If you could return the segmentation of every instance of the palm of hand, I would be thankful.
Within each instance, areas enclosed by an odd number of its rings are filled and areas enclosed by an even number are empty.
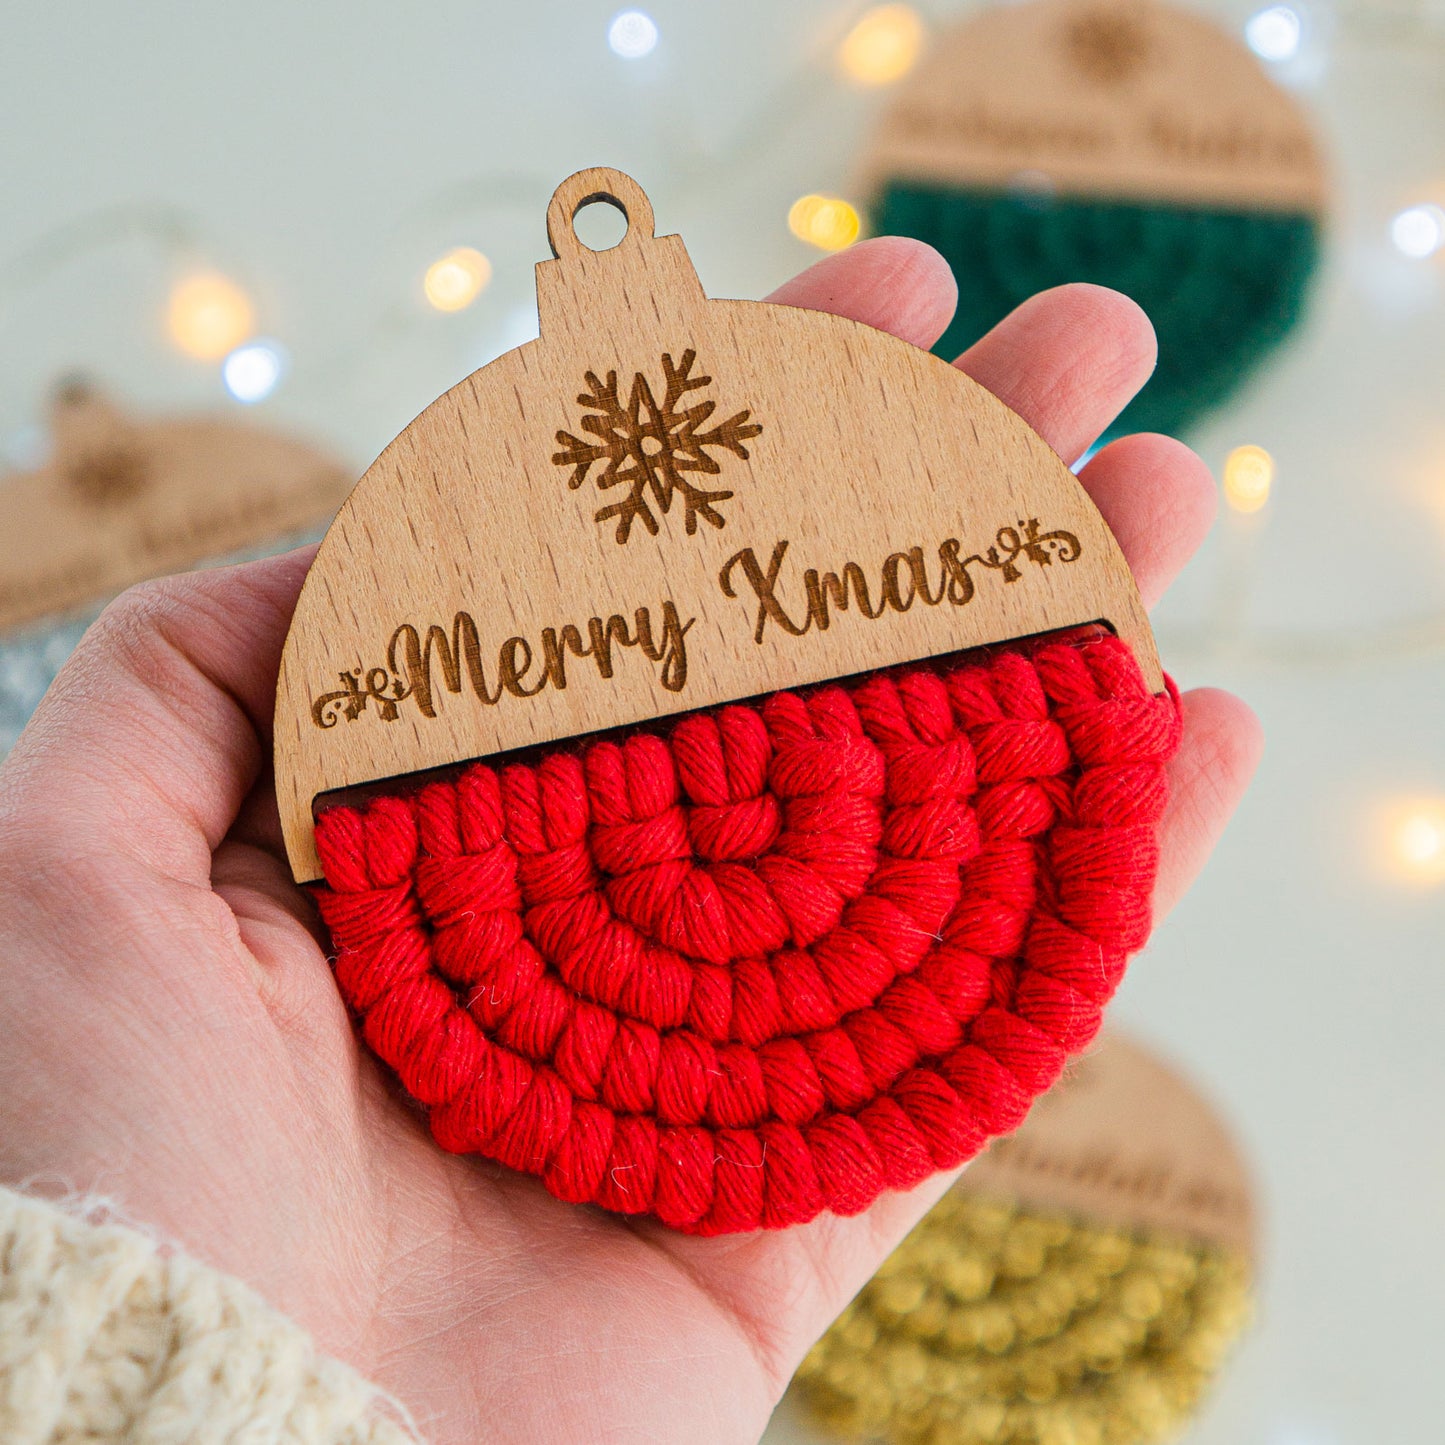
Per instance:
[[[330,977],[310,904],[289,880],[262,766],[277,658],[308,557],[299,556],[176,580],[130,593],[91,632],[0,776],[0,901],[12,940],[0,1000],[13,1039],[0,1059],[0,1181],[96,1193],[252,1286],[314,1333],[321,1345],[392,1389],[434,1440],[757,1439],[798,1358],[948,1181],[889,1197],[855,1220],[826,1219],[778,1234],[699,1240],[557,1203],[536,1182],[435,1149],[416,1114],[357,1043]],[[959,361],[1069,456],[1086,447],[1148,374],[1153,344],[1138,310],[1113,294],[1077,286],[1034,299]],[[1195,457],[1165,438],[1132,437],[1105,449],[1082,473],[1152,602],[1200,541],[1214,487]],[[1175,768],[1159,892],[1162,913],[1202,863],[1252,770],[1258,740],[1248,712],[1225,694],[1188,695],[1186,743]],[[951,283],[936,256],[910,243],[879,241],[819,264],[775,298],[856,316],[925,346],[940,334],[951,309]]]

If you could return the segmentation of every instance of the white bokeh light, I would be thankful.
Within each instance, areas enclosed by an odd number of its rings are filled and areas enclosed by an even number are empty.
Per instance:
[[[285,370],[286,358],[284,350],[274,341],[255,340],[238,347],[227,356],[222,367],[222,379],[227,392],[238,402],[253,404],[262,401],[274,391]]]
[[[657,25],[646,12],[639,10],[625,10],[618,13],[611,21],[608,30],[608,43],[613,52],[622,58],[631,59],[641,58],[651,53],[658,43],[659,33]]]
[[[1427,259],[1445,246],[1445,209],[1437,205],[1427,203],[1409,207],[1395,216],[1390,227],[1391,240],[1400,252],[1413,259]]]
[[[1283,62],[1293,59],[1299,51],[1302,33],[1302,25],[1299,13],[1288,5],[1274,5],[1259,11],[1248,20],[1245,27],[1245,38],[1251,49],[1263,59],[1273,62]]]
[[[11,464],[18,469],[25,470],[38,469],[49,460],[51,452],[51,440],[47,429],[37,421],[26,424],[10,436],[0,453]]]

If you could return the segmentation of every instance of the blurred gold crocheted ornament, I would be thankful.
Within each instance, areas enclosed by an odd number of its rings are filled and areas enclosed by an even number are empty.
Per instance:
[[[1177,1436],[1194,1413],[1251,1313],[1253,1221],[1242,1163],[1202,1100],[1142,1049],[1112,1038],[1020,1131],[966,1174],[894,1253],[804,1361],[794,1382],[798,1395],[820,1424],[846,1437],[916,1445],[1148,1445]]]

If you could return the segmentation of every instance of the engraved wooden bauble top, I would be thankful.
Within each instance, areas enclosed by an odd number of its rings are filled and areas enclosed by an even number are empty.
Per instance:
[[[153,419],[129,416],[84,381],[71,381],[58,388],[51,410],[52,458],[37,470],[0,477],[0,512],[5,519],[6,547],[0,557],[0,631],[96,602],[134,583],[319,525],[347,494],[349,478],[343,464],[310,445],[244,422],[209,416]]]
[[[706,299],[679,236],[654,237],[651,205],[634,181],[611,169],[576,173],[555,192],[546,218],[554,257],[536,268],[541,336],[474,373],[430,406],[381,454],[338,513],[304,586],[282,659],[275,730],[277,788],[288,853],[298,882],[319,878],[311,811],[318,795],[496,753],[1008,639],[1104,620],[1132,645],[1153,687],[1163,684],[1145,613],[1114,538],[1066,465],[1014,413],[958,370],[895,337],[831,315],[759,302]],[[590,251],[572,229],[577,210],[598,199],[620,208],[630,224],[622,242],[608,251]]]
[[[1055,1088],[1038,1103],[1017,1133],[994,1142],[969,1168],[957,1187],[979,1194],[1017,1200],[1036,1209],[1058,1210],[1089,1221],[1134,1229],[1159,1230],[1255,1254],[1257,1224],[1248,1167],[1223,1121],[1194,1087],[1157,1056],[1121,1034],[1110,1033],[1096,1049],[1076,1061]]]
[[[1306,114],[1266,73],[1242,43],[1207,19],[1151,0],[1036,0],[991,8],[938,36],[925,60],[898,91],[866,149],[857,183],[859,194],[871,195],[889,179],[974,189],[1040,186],[1062,194],[1200,205],[1226,209],[1323,213],[1327,200],[1326,171]]]

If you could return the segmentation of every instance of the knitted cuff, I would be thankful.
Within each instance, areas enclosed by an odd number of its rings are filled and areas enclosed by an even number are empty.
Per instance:
[[[91,1224],[48,1203],[0,1188],[0,1439],[10,1445],[121,1442],[140,1445],[186,1445],[215,1441],[293,1441],[311,1445],[399,1445],[417,1438],[387,1413],[384,1396],[350,1368],[317,1352],[307,1334],[238,1281],[178,1253],[164,1252],[152,1238],[117,1224]]]

